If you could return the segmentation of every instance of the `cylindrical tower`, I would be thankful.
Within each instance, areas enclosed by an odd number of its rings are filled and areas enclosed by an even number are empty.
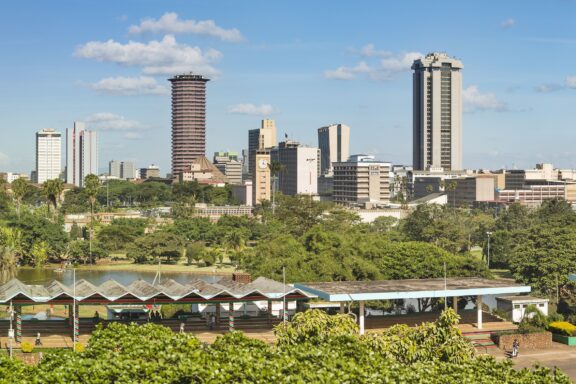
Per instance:
[[[209,79],[204,78],[200,75],[187,74],[173,76],[170,80],[172,87],[172,174],[173,176],[191,164],[194,159],[205,155],[206,104],[206,83]]]

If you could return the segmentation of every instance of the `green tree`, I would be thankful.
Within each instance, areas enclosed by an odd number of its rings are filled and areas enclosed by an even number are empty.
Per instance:
[[[272,215],[275,216],[275,209],[276,205],[275,203],[276,185],[277,180],[280,173],[284,172],[285,166],[278,161],[271,161],[268,165],[271,177],[272,185],[272,189],[271,193],[272,201],[271,200],[272,208]]]
[[[90,174],[85,176],[84,181],[84,188],[85,192],[88,197],[90,202],[91,214],[91,220],[90,224],[88,228],[89,234],[89,257],[90,263],[93,263],[92,252],[92,241],[94,226],[94,206],[98,195],[98,191],[100,187],[100,182],[98,177],[94,174]]]
[[[193,262],[199,263],[203,258],[204,254],[207,250],[205,245],[201,242],[192,242],[187,245],[186,250],[186,254],[187,264],[191,266]]]
[[[177,262],[183,255],[184,251],[184,243],[182,238],[171,232],[165,231],[157,231],[137,239],[127,254],[138,263],[156,263],[161,260],[168,264]]]
[[[19,220],[20,218],[21,206],[22,200],[29,190],[30,188],[29,184],[26,180],[22,178],[18,178],[11,183],[11,187],[14,198],[16,202],[17,208],[17,213]]]
[[[17,254],[14,249],[8,246],[4,245],[0,245],[0,283],[4,283],[16,276],[18,268]]]
[[[46,241],[34,242],[31,249],[31,253],[33,258],[34,266],[37,268],[42,268],[48,259],[49,248]]]
[[[49,212],[52,205],[55,213],[58,208],[59,201],[63,191],[63,181],[59,179],[51,179],[53,180],[48,180],[43,183],[42,188],[42,192],[46,199]]]

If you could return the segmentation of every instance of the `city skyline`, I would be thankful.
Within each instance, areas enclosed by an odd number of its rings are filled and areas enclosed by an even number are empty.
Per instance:
[[[191,71],[212,78],[207,94],[207,153],[229,150],[239,152],[247,147],[246,132],[266,117],[276,120],[278,134],[315,147],[317,128],[334,123],[346,124],[352,131],[350,154],[365,153],[395,164],[412,164],[412,93],[410,65],[415,58],[439,50],[466,63],[463,85],[463,168],[528,168],[539,162],[550,162],[559,167],[576,167],[570,107],[576,94],[576,72],[571,66],[576,40],[570,26],[576,11],[575,2],[557,1],[546,4],[499,4],[492,6],[457,5],[446,15],[423,2],[418,13],[403,4],[373,5],[352,8],[326,2],[306,5],[307,18],[300,17],[301,8],[286,4],[251,3],[248,7],[224,1],[213,4],[167,2],[137,6],[133,1],[78,4],[64,0],[58,8],[38,2],[28,1],[4,5],[0,21],[0,47],[4,47],[0,93],[0,170],[27,172],[34,169],[34,133],[47,127],[63,132],[75,121],[85,121],[88,129],[98,131],[102,161],[122,158],[140,165],[155,163],[167,172],[170,168],[170,76]],[[318,19],[341,25],[342,29],[318,28]],[[413,22],[401,24],[397,16],[410,14]],[[36,106],[33,114],[26,113],[29,105]],[[435,21],[442,17],[442,26]]]

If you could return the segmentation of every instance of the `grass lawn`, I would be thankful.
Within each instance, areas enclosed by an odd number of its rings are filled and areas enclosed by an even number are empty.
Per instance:
[[[496,277],[494,278],[508,279],[512,279],[514,278],[510,271],[507,269],[490,269],[490,272]]]

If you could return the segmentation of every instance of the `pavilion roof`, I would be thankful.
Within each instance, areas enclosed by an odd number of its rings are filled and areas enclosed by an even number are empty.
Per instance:
[[[431,279],[390,280],[380,281],[354,281],[295,283],[294,287],[306,292],[316,295],[322,299],[333,302],[341,301],[379,300],[447,297],[526,293],[531,291],[531,287],[517,284],[511,280],[505,279],[463,278],[437,278]]]
[[[264,299],[279,300],[285,295],[298,294],[304,297],[314,296],[301,290],[266,278],[261,277],[250,283],[241,283],[225,278],[216,283],[210,283],[195,278],[186,283],[180,283],[171,279],[165,280],[158,284],[153,285],[143,280],[136,280],[128,285],[124,285],[114,280],[109,280],[99,285],[95,285],[83,279],[76,282],[75,290],[72,285],[66,285],[58,281],[52,281],[44,285],[28,285],[17,279],[13,279],[0,286],[0,303],[7,303],[12,300],[29,300],[36,303],[49,302],[64,295],[73,298],[80,302],[96,297],[101,297],[111,302],[123,299],[129,298],[143,302],[149,301],[159,296],[177,301],[192,296],[206,300],[228,298],[240,300],[245,297],[249,297],[260,296]]]

